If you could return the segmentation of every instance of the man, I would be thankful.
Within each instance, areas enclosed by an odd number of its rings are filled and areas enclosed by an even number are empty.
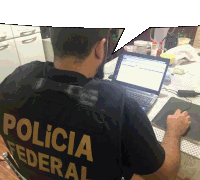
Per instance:
[[[179,167],[180,159],[180,138],[188,128],[190,124],[188,113],[177,110],[174,115],[168,116],[167,123],[167,128],[163,142],[161,145],[157,141],[149,119],[136,102],[132,99],[127,98],[124,89],[117,85],[107,81],[103,81],[103,68],[105,63],[107,48],[108,29],[61,28],[53,28],[51,31],[51,37],[55,58],[54,63],[33,62],[18,68],[9,76],[4,81],[1,85],[2,99],[11,99],[12,92],[20,88],[24,98],[20,95],[12,97],[20,99],[16,105],[18,109],[14,111],[11,104],[5,102],[3,112],[0,116],[1,127],[0,132],[13,156],[23,171],[23,175],[28,179],[33,179],[48,176],[49,179],[79,179],[83,180],[90,179],[120,179],[124,176],[125,180],[130,179],[134,174],[138,174],[147,179],[151,180],[162,179],[175,179]],[[32,91],[27,89],[28,85],[32,83],[34,77],[43,78],[35,87],[39,87],[44,82],[50,82],[48,87],[44,84],[45,89],[38,94],[31,95]],[[60,92],[51,91],[55,84],[56,88],[63,85],[61,83],[71,85],[66,87],[65,94]],[[80,91],[89,86],[88,93],[93,93],[92,95],[84,94],[85,91]],[[83,109],[78,109],[77,101],[85,105]],[[6,108],[10,109],[7,113]],[[81,99],[86,96],[86,99]]]

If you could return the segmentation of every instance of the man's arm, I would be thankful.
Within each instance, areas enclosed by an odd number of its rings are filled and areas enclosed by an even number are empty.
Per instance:
[[[144,178],[148,180],[175,180],[177,174],[179,169],[180,161],[180,138],[186,131],[190,125],[190,118],[187,112],[180,113],[182,112],[179,110],[177,110],[174,115],[169,115],[167,118],[167,129],[161,146],[157,140],[151,124],[146,114],[142,110],[137,103],[130,99],[126,98],[124,105],[124,115],[121,134],[122,134],[122,159],[124,170],[124,174],[128,174],[132,172],[131,176],[125,176],[129,179],[133,174],[137,174]]]
[[[165,151],[163,147],[159,143],[157,140],[151,124],[147,116],[138,104],[134,100],[126,98],[124,105],[124,115],[121,134],[122,134],[122,156],[123,174],[125,179],[131,179],[133,174],[144,175],[151,174],[157,171],[162,167],[165,160]]]
[[[168,131],[166,131],[163,141],[161,144],[165,151],[165,160],[162,166],[159,170],[154,173],[150,175],[142,175],[140,176],[147,180],[161,180],[159,179],[166,180],[175,180],[179,169],[180,161],[180,137],[178,137],[174,135]]]
[[[173,114],[175,115],[170,115],[168,116],[166,126],[167,124],[167,129],[162,143],[162,147],[164,148],[166,155],[165,160],[162,166],[158,171],[151,175],[146,176],[142,176],[147,180],[166,179],[175,180],[177,174],[179,169],[180,161],[180,139],[181,137],[186,131],[190,125],[191,124],[190,117],[186,111],[182,113],[179,109]]]

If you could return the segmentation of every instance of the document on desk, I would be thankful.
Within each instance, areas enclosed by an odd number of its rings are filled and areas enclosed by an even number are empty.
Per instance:
[[[184,70],[185,74],[190,74],[191,75],[200,77],[199,68],[200,70],[200,62],[190,62],[192,63],[188,63],[181,65],[176,65],[175,69],[176,68],[178,68]]]
[[[196,92],[200,93],[200,77],[199,80],[195,89]]]
[[[192,75],[192,74],[187,73],[182,75],[176,74],[175,73],[172,77],[171,75],[171,83],[169,85],[165,86],[166,88],[176,90],[174,91],[183,90],[193,90],[197,88],[200,78],[200,77]]]

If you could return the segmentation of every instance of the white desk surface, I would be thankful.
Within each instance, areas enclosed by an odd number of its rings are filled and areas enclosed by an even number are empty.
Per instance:
[[[183,65],[177,65],[174,67],[169,67],[170,72],[172,72],[174,68],[179,68],[184,69],[186,73],[182,75],[174,74],[171,78],[171,83],[168,85],[162,85],[168,89],[179,90],[179,89],[184,90],[194,90],[198,92],[200,92],[200,72],[199,74],[200,66],[200,60],[199,62],[195,62],[191,64]],[[184,139],[182,139],[181,142],[181,152],[183,152],[181,156],[181,164],[182,170],[180,167],[181,175],[189,173],[189,177],[193,172],[193,171],[197,171],[196,166],[198,162],[200,168],[200,145],[198,145]],[[179,98],[175,95],[169,92],[162,88],[159,97],[154,105],[147,114],[148,117],[151,122],[153,119],[171,97],[174,97]],[[118,57],[105,64],[104,71],[105,75],[104,79],[108,79],[109,75],[113,74],[114,72]],[[153,127],[155,133],[158,141],[162,142],[165,132],[155,127]],[[200,105],[200,99],[198,96],[194,98],[188,98],[194,104]],[[180,98],[181,99],[188,101],[184,98]]]

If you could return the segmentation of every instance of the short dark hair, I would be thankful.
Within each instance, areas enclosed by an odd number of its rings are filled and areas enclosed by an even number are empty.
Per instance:
[[[89,56],[93,47],[97,42],[102,40],[104,37],[107,41],[109,30],[110,29],[102,28],[63,28],[58,27],[54,28],[50,28],[50,35],[52,43],[54,54],[54,56],[56,56],[62,59],[67,58],[72,56],[77,58],[81,60],[83,60]]]

